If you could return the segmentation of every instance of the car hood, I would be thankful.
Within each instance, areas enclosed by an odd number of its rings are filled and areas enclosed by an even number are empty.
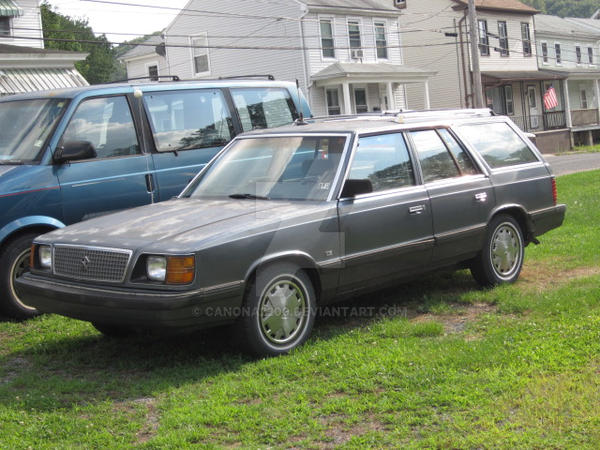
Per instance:
[[[96,218],[54,231],[38,238],[38,242],[90,245],[113,248],[138,249],[159,249],[166,252],[176,252],[197,250],[222,238],[229,240],[259,231],[270,231],[285,221],[297,216],[314,214],[328,208],[322,203],[317,203],[251,200],[216,200],[178,199],[132,209]]]

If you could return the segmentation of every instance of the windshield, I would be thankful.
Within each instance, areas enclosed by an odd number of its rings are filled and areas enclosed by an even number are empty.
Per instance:
[[[65,99],[33,99],[31,100],[24,100],[4,102],[0,102],[0,160],[0,164],[25,163],[37,160],[41,155],[41,151],[49,135],[60,118],[67,104]]]
[[[190,194],[191,198],[226,197],[245,199],[308,200],[323,201],[327,198],[341,159],[347,138],[338,136],[306,136],[302,137],[292,136],[288,137],[267,137],[242,139],[234,142],[218,160],[210,166]]]

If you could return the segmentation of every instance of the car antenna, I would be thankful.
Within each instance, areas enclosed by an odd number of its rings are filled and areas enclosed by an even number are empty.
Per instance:
[[[299,126],[302,125],[308,125],[308,124],[304,119],[304,114],[302,110],[302,105],[300,104],[301,94],[300,88],[300,84],[298,79],[296,79],[297,97],[298,97],[299,107],[299,115],[298,119],[296,119],[294,123]]]

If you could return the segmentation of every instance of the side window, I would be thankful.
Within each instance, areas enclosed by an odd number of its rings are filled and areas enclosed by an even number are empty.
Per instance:
[[[373,187],[373,192],[381,191],[415,185],[415,180],[413,168],[409,155],[408,148],[401,133],[366,137],[361,138],[351,166],[349,178],[354,179],[369,179]]]
[[[472,175],[480,173],[478,169],[475,166],[472,160],[463,147],[460,145],[449,131],[445,129],[439,129],[438,132],[448,149],[451,153],[459,167],[462,175]]]
[[[537,157],[527,145],[511,127],[505,123],[490,123],[486,124],[464,125],[458,128],[462,136],[473,145],[491,168],[499,168],[503,167],[529,163],[538,161]]]
[[[78,107],[71,120],[62,138],[62,143],[70,141],[87,141],[92,144],[96,152],[97,158],[105,158],[140,154],[140,149],[130,109],[126,98],[122,96],[98,98],[83,101]]]
[[[230,141],[234,133],[231,115],[221,90],[215,89],[199,89],[182,91],[154,93],[145,95],[144,99],[149,114],[156,146],[158,151],[177,151],[222,146]]]
[[[441,138],[435,130],[427,130],[423,131],[417,131],[411,132],[411,136],[418,154],[425,183],[448,178],[459,177],[460,173],[453,159]]]
[[[294,103],[288,91],[282,88],[239,88],[237,89],[231,89],[232,96],[240,117],[244,131],[276,127],[292,123],[298,116]]]

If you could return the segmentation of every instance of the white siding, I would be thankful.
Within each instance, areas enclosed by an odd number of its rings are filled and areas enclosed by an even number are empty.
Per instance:
[[[539,56],[537,61],[540,68],[550,69],[558,67],[564,69],[595,69],[600,65],[598,48],[598,44],[594,42],[579,38],[580,39],[569,38],[558,35],[552,35],[544,33],[538,33],[537,51]],[[544,65],[541,47],[542,42],[546,42],[548,46],[548,62]],[[562,61],[559,65],[556,60],[555,43],[561,44],[561,57]],[[576,58],[576,46],[581,46],[582,63],[578,65]],[[590,66],[588,62],[588,48],[592,48],[594,56],[594,65]]]
[[[158,65],[159,75],[172,75],[168,72],[166,59],[158,54],[154,54],[132,60],[127,62],[127,77],[130,78],[144,77],[148,76],[148,67],[152,65]]]
[[[5,44],[19,46],[39,48],[44,48],[40,8],[37,0],[14,0],[14,3],[23,11],[23,15],[11,19],[12,35],[15,37],[0,38],[0,43]],[[30,39],[20,39],[24,37]]]

